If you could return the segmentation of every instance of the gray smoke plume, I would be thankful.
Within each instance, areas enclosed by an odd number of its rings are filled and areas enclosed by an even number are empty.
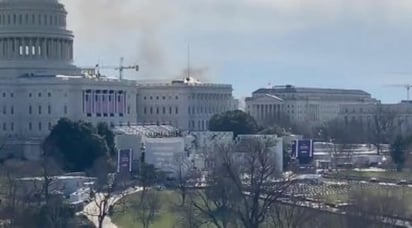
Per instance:
[[[123,54],[118,52],[129,52],[136,49],[126,62],[137,62],[141,67],[142,74],[151,77],[159,76],[159,74],[164,74],[168,71],[167,67],[169,63],[166,59],[165,47],[163,45],[161,33],[165,23],[173,18],[176,12],[175,8],[170,1],[164,0],[120,0],[116,1],[110,0],[62,0],[69,12],[69,25],[73,25],[73,29],[77,36],[79,41],[83,43],[98,42],[103,43],[106,48],[106,52],[121,55]],[[94,50],[98,55],[100,50]]]
[[[211,75],[209,67],[190,67],[190,69],[187,68],[183,69],[182,74],[181,72],[182,77],[186,77],[188,76],[197,79],[202,82],[211,82]]]

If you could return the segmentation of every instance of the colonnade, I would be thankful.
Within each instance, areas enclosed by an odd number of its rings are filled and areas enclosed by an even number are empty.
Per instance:
[[[35,38],[29,37],[27,38],[18,37],[14,38],[0,38],[0,59],[7,60],[19,59],[23,58],[32,59],[64,60],[72,61],[73,57],[73,40],[68,39],[50,38]]]

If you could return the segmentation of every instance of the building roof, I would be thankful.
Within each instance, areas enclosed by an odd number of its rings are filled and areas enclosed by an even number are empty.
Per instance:
[[[150,138],[174,137],[180,136],[182,132],[178,129],[170,125],[138,125],[136,126],[118,126],[113,129],[113,130],[115,134],[124,135],[139,135],[144,136]]]
[[[370,94],[362,90],[350,89],[344,89],[322,88],[313,88],[301,87],[297,87],[290,85],[285,85],[283,86],[275,86],[271,88],[262,88],[257,90],[252,93],[255,94],[265,94],[296,93],[313,93],[334,94],[344,94],[349,95],[349,94],[353,95],[370,96]]]
[[[283,101],[283,99],[278,97],[278,96],[272,94],[268,94],[264,93],[266,94],[258,94],[253,97],[248,97],[244,100],[249,101],[256,100],[260,98],[267,98],[279,101]]]

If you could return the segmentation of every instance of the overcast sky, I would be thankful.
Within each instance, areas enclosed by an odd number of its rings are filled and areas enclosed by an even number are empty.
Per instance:
[[[128,74],[128,78],[139,79],[174,78],[181,76],[183,70],[187,65],[187,46],[190,42],[192,68],[204,80],[233,84],[235,97],[249,96],[252,91],[270,84],[293,84],[297,86],[310,86],[363,89],[386,102],[396,102],[406,97],[404,88],[394,88],[386,85],[412,83],[412,0],[115,0],[62,0],[69,12],[69,27],[75,32],[76,38],[75,47],[76,63],[81,66],[93,65],[98,62],[103,65],[116,65],[122,55],[127,63],[138,63],[141,67],[141,72]]]

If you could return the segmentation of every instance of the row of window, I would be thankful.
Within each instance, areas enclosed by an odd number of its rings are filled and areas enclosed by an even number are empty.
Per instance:
[[[44,126],[43,126],[42,122],[38,122],[37,125],[37,129],[38,131],[42,131],[44,130]],[[28,130],[30,131],[34,130],[34,124],[31,122],[29,122],[28,125]],[[52,126],[53,126],[51,122],[48,122],[47,127],[48,130],[51,130]]]
[[[3,92],[2,95],[3,98],[7,97],[7,96],[6,92]],[[14,93],[10,93],[10,97],[13,98],[14,97]]]
[[[196,121],[192,120],[188,123],[189,125],[189,129],[192,130],[197,130],[201,131],[208,130],[209,128],[209,120],[199,120],[198,119],[197,124],[196,126]]]
[[[148,100],[154,100],[154,99],[158,100],[163,99],[161,100],[165,100],[168,98],[165,96],[160,96],[162,97],[158,96],[154,97],[155,96],[151,96],[147,97],[149,96],[144,96],[144,100],[150,99]],[[178,100],[180,98],[177,96],[173,97],[176,99],[174,100]],[[172,96],[168,96],[169,101],[171,98],[172,100]]]
[[[189,106],[188,109],[188,114],[210,114],[222,112],[225,110],[224,107],[210,106],[196,106],[198,107],[193,106]]]
[[[231,95],[229,94],[199,94],[195,95],[189,95],[188,97],[189,99],[208,100],[215,100],[220,99],[231,98]],[[144,96],[143,99],[146,100],[161,100],[172,99],[172,96]],[[177,96],[173,97],[177,100],[179,99],[179,96]]]
[[[210,100],[225,99],[229,99],[233,96],[230,94],[195,94],[191,95],[187,98],[194,100],[194,99],[201,100]]]
[[[43,109],[41,105],[40,104],[37,108],[37,112],[39,115],[43,114]],[[28,108],[28,112],[31,116],[33,113],[33,106],[31,105],[30,104]],[[48,105],[47,108],[47,114],[52,114],[52,110],[51,105]],[[65,115],[66,114],[68,113],[68,109],[67,105],[64,105],[63,111]]]
[[[177,114],[179,113],[179,108],[177,107],[176,106],[173,110],[173,107],[155,107],[157,108],[151,107],[144,107],[143,114],[168,114],[173,114],[173,111],[176,115]]]
[[[40,92],[38,94],[37,92],[37,97],[42,97],[43,94]],[[30,98],[34,97],[33,93],[29,93],[28,95]],[[48,92],[47,95],[47,97],[51,97],[52,96],[51,92]]]
[[[0,25],[52,25],[65,27],[66,25],[66,19],[64,15],[45,15],[37,14],[39,15],[31,14],[2,14],[4,15],[0,15]]]

